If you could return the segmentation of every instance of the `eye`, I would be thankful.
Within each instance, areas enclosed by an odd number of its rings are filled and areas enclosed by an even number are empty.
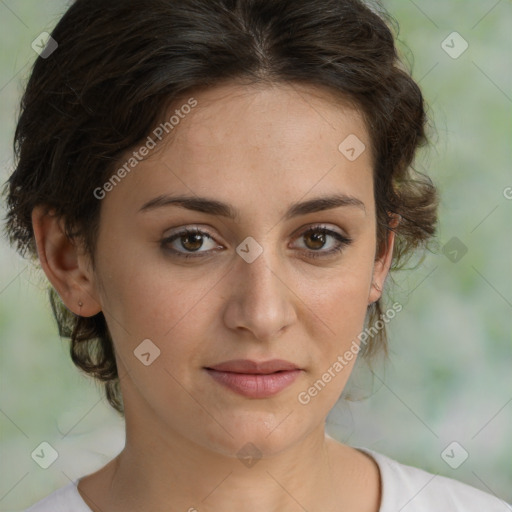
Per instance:
[[[308,228],[306,231],[302,232],[298,239],[303,239],[306,243],[304,252],[307,253],[306,257],[316,258],[321,257],[328,257],[340,252],[352,242],[352,239],[338,232],[321,225]],[[321,250],[327,245],[328,250]]]
[[[204,244],[204,240],[208,239],[213,242],[213,239],[208,232],[195,228],[188,228],[179,231],[165,238],[161,242],[161,246],[167,251],[179,257],[189,258],[194,257],[203,257],[212,251],[212,249],[205,251],[200,251]],[[222,248],[219,245],[213,244],[213,248]]]
[[[198,228],[186,228],[172,234],[161,241],[162,248],[174,256],[185,258],[206,257],[217,249],[222,249],[222,246],[217,245],[214,241],[213,237],[207,232]],[[352,243],[352,239],[338,232],[321,225],[311,227],[301,233],[298,239],[302,239],[306,242],[305,247],[300,250],[309,258],[328,257],[340,252],[347,246]],[[209,240],[211,244],[211,249],[201,251],[200,249],[204,249],[205,240]],[[328,250],[321,250],[327,246]]]

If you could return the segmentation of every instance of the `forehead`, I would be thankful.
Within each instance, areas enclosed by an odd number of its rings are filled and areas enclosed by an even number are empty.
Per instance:
[[[216,196],[220,200],[233,203],[237,197],[279,202],[296,200],[309,192],[329,193],[336,189],[349,194],[369,197],[372,186],[372,175],[369,137],[361,114],[356,108],[321,89],[293,84],[247,86],[238,84],[227,84],[199,92],[174,103],[162,117],[165,123],[179,110],[180,117],[175,115],[171,135],[160,143],[137,167],[115,192],[140,203],[143,197],[178,191],[190,194]],[[346,140],[357,140],[361,144],[356,149],[366,148],[354,161],[346,156],[344,144]],[[192,97],[197,103],[194,108],[180,109]]]
[[[255,153],[274,148],[277,157],[285,151],[288,160],[294,153],[298,159],[305,150],[326,149],[330,146],[334,150],[338,150],[338,143],[352,133],[357,132],[361,138],[367,139],[366,129],[360,112],[354,107],[325,90],[297,84],[250,85],[227,84],[200,93],[197,97],[198,106],[180,124],[173,137],[169,139],[168,146],[178,146],[180,151],[198,159],[211,156],[212,150],[222,149],[233,155],[245,153],[249,150]]]

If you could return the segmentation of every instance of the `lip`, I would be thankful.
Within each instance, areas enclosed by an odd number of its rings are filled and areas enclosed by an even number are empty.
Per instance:
[[[277,359],[259,362],[245,359],[239,359],[237,360],[230,360],[208,368],[216,371],[237,373],[250,374],[269,374],[281,371],[287,371],[300,369],[298,366],[285,360]]]
[[[293,383],[302,371],[298,366],[290,362],[278,359],[260,362],[248,360],[233,360],[224,362],[214,366],[205,368],[209,375],[217,382],[236,393],[249,398],[267,398],[275,395],[282,391]]]

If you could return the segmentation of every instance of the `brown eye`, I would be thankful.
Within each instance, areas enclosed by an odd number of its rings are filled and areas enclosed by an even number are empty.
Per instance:
[[[315,232],[311,231],[304,235],[304,239],[311,242],[306,244],[309,248],[313,250],[319,250],[325,245],[326,241],[326,237],[325,233],[321,232]]]
[[[196,251],[202,247],[203,243],[202,235],[197,233],[188,233],[190,234],[181,235],[181,246],[187,250]]]
[[[213,238],[206,232],[197,228],[195,229],[185,229],[163,239],[161,243],[162,248],[173,255],[180,257],[202,257],[207,256],[213,252],[213,249],[202,251],[199,250],[204,246],[206,240],[213,242]],[[216,244],[212,244],[214,248],[220,248],[222,247]]]
[[[302,233],[297,239],[304,239],[305,250],[306,256],[314,258],[323,257],[328,257],[340,252],[353,241],[351,238],[347,237],[336,231],[327,228],[323,226],[315,226]],[[330,247],[326,250],[322,250],[325,246]]]

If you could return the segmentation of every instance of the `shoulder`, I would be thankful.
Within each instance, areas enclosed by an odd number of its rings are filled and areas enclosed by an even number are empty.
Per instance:
[[[365,448],[356,448],[372,457],[380,468],[382,489],[380,512],[394,512],[398,510],[405,512],[430,512],[434,510],[449,510],[453,512],[502,512],[510,510],[508,504],[499,498],[463,483],[437,474],[432,474],[420,469],[400,463],[384,455]]]
[[[24,511],[27,512],[67,512],[71,511],[76,512],[92,512],[81,497],[77,489],[77,482],[75,481],[53,492],[29,508]]]

